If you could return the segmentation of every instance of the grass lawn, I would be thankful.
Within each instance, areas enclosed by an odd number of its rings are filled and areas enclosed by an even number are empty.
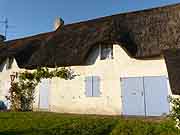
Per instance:
[[[53,113],[37,112],[16,113],[6,112],[0,112],[0,135],[176,135],[180,134],[180,132],[175,129],[172,121],[168,120],[159,120],[161,121],[153,120],[145,120],[141,118],[136,119],[134,118],[125,119],[125,118],[105,116],[99,116],[77,115],[73,115]]]

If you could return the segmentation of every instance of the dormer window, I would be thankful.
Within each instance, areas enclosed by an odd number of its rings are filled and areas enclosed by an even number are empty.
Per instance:
[[[3,63],[0,63],[0,72],[2,72],[4,68],[5,64],[5,62],[1,62]]]
[[[8,57],[7,61],[6,65],[7,63],[6,68],[7,70],[12,68],[13,60],[13,58],[9,58]]]
[[[111,59],[113,59],[113,45],[111,44],[103,44],[102,46],[101,44],[100,55],[100,60]]]

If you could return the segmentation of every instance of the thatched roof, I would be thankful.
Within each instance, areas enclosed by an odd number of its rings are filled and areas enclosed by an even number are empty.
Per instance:
[[[126,49],[130,56],[138,59],[151,58],[162,55],[163,51],[172,48],[180,48],[180,4],[146,10],[128,13],[119,14],[100,18],[83,22],[66,25],[53,32],[47,33],[42,34],[31,37],[10,41],[6,42],[7,45],[0,46],[0,57],[15,57],[19,67],[24,68],[35,68],[39,66],[47,66],[49,67],[62,66],[83,65],[91,48],[96,45],[100,43],[119,43],[122,47]],[[170,68],[174,66],[174,64],[168,61],[171,53],[171,50],[169,53],[165,53],[166,61],[168,65],[168,71],[170,74],[170,80],[174,80],[174,72],[172,77]],[[179,59],[175,59],[176,63]],[[180,95],[180,88],[178,92]]]
[[[90,49],[95,45],[102,42],[120,43],[129,53],[132,57],[139,58],[151,57],[160,55],[162,49],[173,48],[178,48],[179,47],[178,43],[180,34],[180,4],[175,5],[163,7],[140,11],[129,13],[119,14],[100,18],[83,22],[72,24],[66,25],[53,32],[47,33],[42,34],[31,37],[16,40],[7,42],[7,46],[3,47],[0,47],[0,56],[9,56],[13,55],[17,60],[19,67],[34,68],[38,66],[48,66],[52,67],[56,66],[77,65],[83,64],[87,54]]]
[[[174,94],[176,94],[180,95],[180,49],[171,49],[169,50],[165,50],[164,53],[166,63],[168,71],[169,80],[171,85],[171,89],[173,93]]]

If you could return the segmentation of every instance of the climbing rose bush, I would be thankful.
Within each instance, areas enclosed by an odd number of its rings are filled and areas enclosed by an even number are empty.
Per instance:
[[[72,79],[77,75],[74,75],[74,74],[70,68],[58,68],[51,70],[45,67],[46,68],[39,68],[35,70],[32,72],[26,71],[18,73],[18,77],[16,80],[16,81],[11,82],[11,86],[9,90],[8,96],[6,96],[6,98],[10,103],[10,107],[11,111],[32,111],[33,109],[33,105],[35,97],[35,89],[37,85],[41,82],[41,79],[46,78],[50,78],[57,77],[65,79]]]

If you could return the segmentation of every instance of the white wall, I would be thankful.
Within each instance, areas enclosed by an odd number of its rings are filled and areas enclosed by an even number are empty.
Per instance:
[[[75,79],[69,80],[65,80],[57,78],[52,79],[51,87],[49,95],[49,111],[68,113],[76,113],[91,114],[120,115],[122,112],[120,79],[122,77],[158,76],[165,75],[167,76],[167,72],[165,63],[164,59],[154,60],[138,60],[130,58],[126,53],[119,45],[115,44],[113,47],[114,59],[105,60],[101,60],[97,54],[100,51],[94,50],[90,55],[97,56],[96,61],[95,59],[94,64],[85,66],[72,66],[71,68],[76,74],[80,74]],[[99,97],[85,97],[85,77],[92,75],[100,76],[101,80],[100,84],[101,96]],[[0,80],[9,80],[9,74],[14,71],[18,71],[19,69],[16,63],[13,63],[13,68],[9,71],[5,71],[0,74]],[[36,102],[34,105],[35,108],[38,108],[38,92],[37,90]],[[88,59],[89,63],[93,63],[93,59]],[[39,85],[37,88],[38,89]]]
[[[10,87],[11,79],[10,80],[10,75],[14,73],[12,72],[17,72],[21,70],[19,69],[15,60],[13,61],[12,68],[10,69],[6,69],[8,61],[8,57],[2,64],[1,62],[1,68],[2,66],[0,73],[0,101],[4,101],[5,103],[8,107],[9,109],[9,105],[10,105],[7,101],[5,97],[6,96],[8,95],[8,91]]]
[[[164,59],[156,60],[138,60],[130,58],[125,52],[119,45],[114,45],[114,59],[110,60],[100,60],[98,56],[97,59],[93,65],[85,66],[75,66],[71,67],[74,72],[81,75],[72,80],[64,80],[56,78],[52,79],[52,86],[50,94],[50,110],[57,112],[73,113],[94,114],[105,114],[118,115],[122,113],[121,106],[122,108],[121,99],[121,94],[120,77],[151,76],[156,76],[167,75],[166,67]],[[101,96],[99,97],[85,97],[85,77],[92,75],[100,76],[101,80],[100,84]],[[96,53],[92,55],[97,55],[98,51],[93,51]]]

